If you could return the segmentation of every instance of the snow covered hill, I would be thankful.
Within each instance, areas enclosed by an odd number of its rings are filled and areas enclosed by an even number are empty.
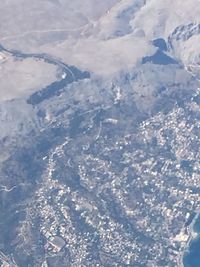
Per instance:
[[[58,1],[49,0],[33,2],[23,0],[15,1],[9,0],[1,4],[0,17],[0,42],[8,48],[18,49],[24,52],[44,52],[54,56],[62,58],[67,64],[74,65],[81,68],[101,75],[112,74],[131,67],[139,62],[144,55],[151,55],[154,50],[151,41],[157,38],[161,38],[165,39],[168,46],[173,43],[169,52],[176,58],[185,64],[196,64],[199,60],[199,50],[198,46],[199,38],[198,31],[200,8],[199,0],[186,1],[158,0],[118,0],[96,1],[92,0]],[[187,35],[187,38],[174,38],[180,29],[182,36]],[[168,39],[171,41],[168,45]]]
[[[199,135],[200,29],[200,0],[36,0],[2,0],[0,6],[0,208],[0,266],[35,267],[97,267],[154,267],[179,266],[190,235],[188,225],[200,204],[199,193]]]

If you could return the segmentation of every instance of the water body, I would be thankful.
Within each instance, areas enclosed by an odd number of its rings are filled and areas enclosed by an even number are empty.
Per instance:
[[[194,222],[193,230],[197,233],[199,234],[197,238],[191,241],[191,243],[189,245],[188,250],[185,255],[184,258],[184,266],[187,267],[200,267],[200,215],[199,215],[195,223]]]

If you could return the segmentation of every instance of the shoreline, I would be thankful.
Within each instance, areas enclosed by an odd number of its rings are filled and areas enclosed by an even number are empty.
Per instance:
[[[200,232],[196,232],[194,229],[194,226],[197,220],[200,216],[200,209],[199,209],[195,212],[197,213],[193,219],[191,223],[188,227],[188,240],[187,240],[185,245],[183,249],[180,253],[180,256],[178,260],[178,267],[185,267],[184,262],[184,257],[187,252],[192,241],[198,238],[199,236],[200,238]]]

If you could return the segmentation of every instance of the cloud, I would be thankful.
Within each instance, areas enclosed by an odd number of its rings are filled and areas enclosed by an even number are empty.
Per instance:
[[[46,63],[42,60],[37,60],[33,58],[29,58],[20,60],[13,57],[11,54],[2,52],[0,55],[0,100],[3,101],[12,99],[18,97],[26,96],[33,92],[38,90],[42,87],[51,83],[57,79],[57,67],[51,64]]]

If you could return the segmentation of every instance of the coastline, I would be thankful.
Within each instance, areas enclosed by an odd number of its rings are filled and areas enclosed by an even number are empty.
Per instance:
[[[178,261],[178,267],[185,267],[184,262],[184,257],[185,255],[188,251],[188,249],[192,241],[199,237],[200,233],[199,233],[194,230],[194,226],[197,220],[200,216],[200,210],[199,208],[196,212],[196,214],[191,223],[188,227],[188,240],[187,240],[185,245],[183,249],[180,253],[180,255]]]

